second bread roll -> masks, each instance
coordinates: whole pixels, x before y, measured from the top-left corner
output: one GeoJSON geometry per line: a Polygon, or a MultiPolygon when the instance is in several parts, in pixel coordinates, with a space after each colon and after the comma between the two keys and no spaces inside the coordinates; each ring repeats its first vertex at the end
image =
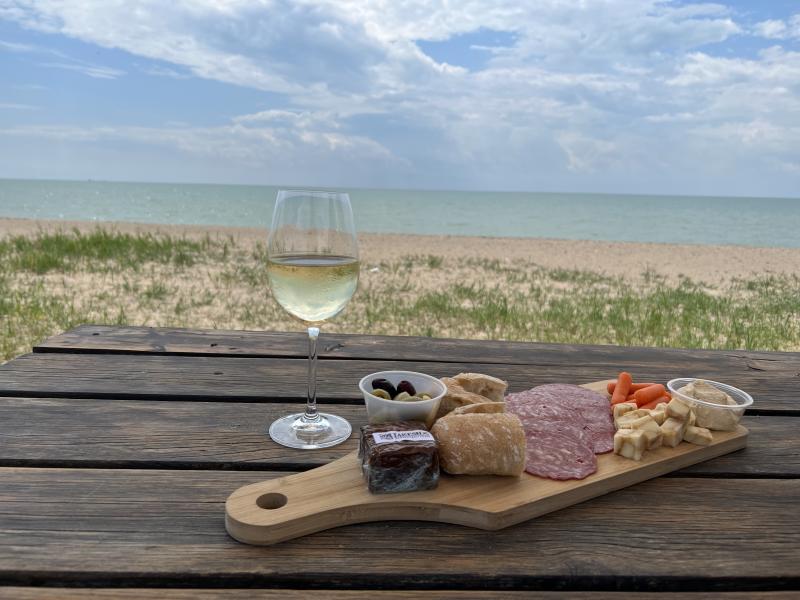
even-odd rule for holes
{"type": "Polygon", "coordinates": [[[441,468],[449,474],[520,476],[524,470],[526,442],[525,434],[519,418],[510,414],[482,414],[451,414],[435,423],[431,431],[437,441],[441,468]]]}

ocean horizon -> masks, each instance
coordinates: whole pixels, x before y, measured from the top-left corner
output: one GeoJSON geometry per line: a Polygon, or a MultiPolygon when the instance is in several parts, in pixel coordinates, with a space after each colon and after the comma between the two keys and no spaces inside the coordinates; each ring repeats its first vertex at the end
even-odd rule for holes
{"type": "MultiPolygon", "coordinates": [[[[774,198],[649,195],[592,193],[461,191],[348,188],[326,188],[349,192],[359,232],[379,233],[620,241],[693,244],[716,244],[800,248],[800,198],[774,198]]],[[[269,227],[277,190],[303,187],[255,185],[0,179],[0,217],[37,219],[243,227],[269,227]]]]}

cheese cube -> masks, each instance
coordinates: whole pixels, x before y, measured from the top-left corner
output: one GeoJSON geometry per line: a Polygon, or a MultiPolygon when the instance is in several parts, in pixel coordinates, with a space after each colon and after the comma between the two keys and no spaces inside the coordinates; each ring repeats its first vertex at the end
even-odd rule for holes
{"type": "Polygon", "coordinates": [[[630,428],[636,430],[642,430],[647,441],[647,449],[653,449],[661,446],[662,440],[662,434],[659,426],[655,420],[649,416],[645,416],[629,423],[630,428]]]}
{"type": "Polygon", "coordinates": [[[613,407],[613,417],[615,420],[625,414],[637,409],[637,405],[632,402],[627,402],[618,404],[613,407]]]}
{"type": "Polygon", "coordinates": [[[683,421],[688,418],[690,411],[690,406],[683,401],[677,398],[672,398],[668,404],[666,409],[668,418],[669,417],[675,418],[683,421]]]}
{"type": "Polygon", "coordinates": [[[683,438],[687,442],[698,445],[709,445],[713,440],[711,432],[705,428],[689,425],[686,429],[683,438]]]}
{"type": "Polygon", "coordinates": [[[615,425],[617,429],[623,429],[627,428],[630,429],[630,423],[644,417],[650,417],[649,410],[643,409],[638,409],[626,413],[615,420],[615,425]]]}
{"type": "Polygon", "coordinates": [[[663,436],[662,441],[663,445],[671,447],[676,447],[682,441],[686,426],[685,421],[677,419],[673,417],[668,417],[660,427],[663,436]]]}
{"type": "Polygon", "coordinates": [[[615,433],[614,440],[614,453],[633,460],[641,460],[642,455],[646,448],[647,441],[643,430],[621,429],[615,433]]]}
{"type": "Polygon", "coordinates": [[[694,426],[696,422],[696,415],[695,411],[690,409],[689,415],[687,419],[687,426],[694,426]]]}
{"type": "Polygon", "coordinates": [[[666,403],[658,404],[656,408],[649,411],[651,416],[659,426],[665,421],[667,417],[666,410],[666,403]]]}

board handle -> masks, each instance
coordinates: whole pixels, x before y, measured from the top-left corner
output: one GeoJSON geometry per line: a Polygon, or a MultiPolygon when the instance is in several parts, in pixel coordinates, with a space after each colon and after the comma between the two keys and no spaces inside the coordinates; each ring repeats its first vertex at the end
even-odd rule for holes
{"type": "Polygon", "coordinates": [[[446,522],[496,530],[486,519],[486,512],[469,505],[472,494],[464,494],[463,502],[451,498],[449,503],[445,503],[435,490],[393,494],[370,494],[361,474],[360,462],[355,452],[323,466],[306,472],[243,486],[232,493],[226,501],[226,529],[233,538],[244,543],[258,545],[269,545],[335,527],[366,522],[389,520],[417,520],[446,522]]]}

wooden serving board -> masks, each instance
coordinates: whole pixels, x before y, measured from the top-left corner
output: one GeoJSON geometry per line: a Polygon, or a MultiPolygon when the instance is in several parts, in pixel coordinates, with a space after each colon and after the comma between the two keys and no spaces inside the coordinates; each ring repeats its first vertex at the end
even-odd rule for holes
{"type": "MultiPolygon", "coordinates": [[[[524,474],[519,478],[494,476],[450,476],[443,473],[436,490],[376,495],[370,493],[362,476],[360,462],[355,452],[321,467],[302,473],[244,486],[232,493],[226,503],[226,529],[233,538],[248,544],[269,545],[327,529],[357,523],[387,520],[418,520],[450,523],[490,530],[501,529],[658,476],[744,448],[747,442],[748,431],[741,425],[733,432],[713,432],[713,443],[708,446],[698,446],[683,442],[677,448],[662,447],[645,453],[642,461],[634,461],[609,453],[598,456],[598,471],[583,480],[557,481],[524,474]]],[[[605,395],[607,381],[584,385],[605,395]]]]}

